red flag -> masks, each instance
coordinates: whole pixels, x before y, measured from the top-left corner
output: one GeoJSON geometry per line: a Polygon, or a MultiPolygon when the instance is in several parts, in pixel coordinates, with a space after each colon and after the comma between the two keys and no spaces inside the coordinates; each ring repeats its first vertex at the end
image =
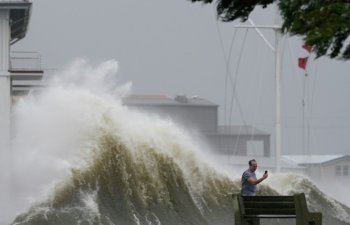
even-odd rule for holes
{"type": "Polygon", "coordinates": [[[312,48],[312,46],[305,43],[302,47],[309,52],[311,52],[312,48]]]}
{"type": "Polygon", "coordinates": [[[306,57],[302,58],[298,58],[298,66],[303,69],[305,70],[307,64],[308,58],[309,57],[306,57]]]}

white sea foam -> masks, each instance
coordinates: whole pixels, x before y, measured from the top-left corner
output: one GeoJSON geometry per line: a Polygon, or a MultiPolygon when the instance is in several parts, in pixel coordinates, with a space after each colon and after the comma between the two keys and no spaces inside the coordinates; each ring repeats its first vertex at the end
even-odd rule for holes
{"type": "MultiPolygon", "coordinates": [[[[70,175],[70,169],[74,167],[83,167],[90,163],[90,151],[96,144],[96,133],[102,128],[111,132],[117,132],[122,141],[130,151],[134,151],[145,145],[164,154],[168,154],[183,170],[188,179],[193,175],[191,171],[199,171],[204,175],[207,171],[199,166],[202,157],[199,149],[193,142],[189,134],[183,129],[178,128],[172,121],[161,119],[157,116],[143,113],[129,109],[121,104],[121,98],[130,92],[131,83],[119,85],[116,75],[118,66],[116,61],[108,61],[93,67],[83,60],[77,60],[64,71],[52,77],[47,88],[39,93],[33,93],[19,100],[14,108],[13,168],[11,168],[15,182],[13,204],[15,212],[20,212],[37,200],[42,199],[50,193],[55,185],[70,175]]],[[[200,190],[200,183],[191,186],[200,190]]],[[[90,203],[93,210],[93,202],[91,198],[85,203],[90,203]]]]}
{"type": "Polygon", "coordinates": [[[90,149],[94,143],[91,139],[91,128],[98,126],[101,121],[101,116],[108,112],[109,106],[122,108],[119,98],[128,92],[132,84],[118,85],[116,75],[118,64],[113,60],[105,62],[100,65],[93,67],[83,60],[77,60],[64,71],[52,77],[46,89],[39,93],[32,93],[18,101],[13,109],[14,127],[12,157],[13,161],[11,171],[14,185],[12,189],[13,193],[12,203],[14,213],[21,211],[37,200],[42,198],[52,191],[53,186],[70,174],[69,170],[74,166],[83,166],[86,161],[81,159],[88,156],[86,150],[90,149]]]}
{"type": "Polygon", "coordinates": [[[101,216],[98,205],[97,200],[97,194],[98,190],[95,190],[87,192],[82,192],[81,194],[81,198],[83,203],[82,207],[79,211],[83,212],[83,218],[84,218],[89,221],[90,221],[90,224],[94,224],[96,221],[100,221],[101,216]]]}

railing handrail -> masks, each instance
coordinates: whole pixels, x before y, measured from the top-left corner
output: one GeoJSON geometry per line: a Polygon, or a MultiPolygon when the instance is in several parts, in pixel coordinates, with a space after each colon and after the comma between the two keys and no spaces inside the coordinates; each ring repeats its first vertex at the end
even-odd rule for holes
{"type": "Polygon", "coordinates": [[[10,69],[14,69],[33,70],[41,70],[42,67],[41,62],[41,55],[39,52],[33,51],[11,51],[10,58],[10,69]],[[17,65],[13,65],[15,64],[19,64],[19,66],[17,65]]]}

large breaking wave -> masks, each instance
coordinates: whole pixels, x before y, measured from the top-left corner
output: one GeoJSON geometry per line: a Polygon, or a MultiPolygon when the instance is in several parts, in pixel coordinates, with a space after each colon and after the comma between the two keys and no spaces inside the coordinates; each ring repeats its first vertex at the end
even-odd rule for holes
{"type": "MultiPolygon", "coordinates": [[[[14,177],[19,186],[24,187],[18,191],[20,197],[13,203],[22,206],[22,213],[17,215],[12,224],[20,225],[71,224],[176,225],[198,224],[232,225],[234,221],[231,194],[240,190],[239,178],[233,178],[215,168],[186,131],[178,127],[171,121],[162,119],[155,116],[131,110],[121,104],[120,98],[127,93],[127,86],[116,88],[114,76],[117,68],[116,62],[110,61],[94,68],[89,66],[83,61],[79,61],[61,75],[64,79],[57,79],[43,92],[28,96],[18,102],[15,111],[17,132],[14,143],[15,152],[14,177]]],[[[329,198],[321,192],[306,178],[290,174],[273,177],[270,185],[260,185],[259,194],[272,195],[305,192],[311,209],[323,212],[324,224],[350,224],[349,208],[329,198]]]]}

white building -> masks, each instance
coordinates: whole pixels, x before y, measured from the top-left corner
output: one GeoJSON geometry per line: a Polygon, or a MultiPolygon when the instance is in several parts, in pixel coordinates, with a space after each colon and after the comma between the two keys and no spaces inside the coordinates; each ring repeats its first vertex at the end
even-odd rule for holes
{"type": "Polygon", "coordinates": [[[350,184],[350,155],[284,155],[282,158],[293,163],[297,164],[298,166],[303,167],[303,172],[313,180],[321,184],[327,184],[337,182],[342,182],[345,184],[350,184]]]}

